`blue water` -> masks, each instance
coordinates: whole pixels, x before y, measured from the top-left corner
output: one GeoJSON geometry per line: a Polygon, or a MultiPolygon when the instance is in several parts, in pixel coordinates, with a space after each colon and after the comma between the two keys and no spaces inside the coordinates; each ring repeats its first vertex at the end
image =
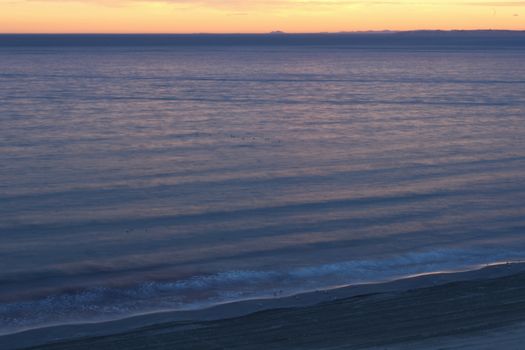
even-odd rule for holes
{"type": "Polygon", "coordinates": [[[393,279],[419,273],[472,268],[487,263],[525,259],[525,51],[522,47],[489,50],[440,47],[432,50],[415,48],[363,48],[278,45],[251,46],[239,45],[88,47],[50,46],[0,47],[0,334],[55,324],[113,319],[155,311],[198,308],[233,300],[275,296],[357,283],[393,279]]]}

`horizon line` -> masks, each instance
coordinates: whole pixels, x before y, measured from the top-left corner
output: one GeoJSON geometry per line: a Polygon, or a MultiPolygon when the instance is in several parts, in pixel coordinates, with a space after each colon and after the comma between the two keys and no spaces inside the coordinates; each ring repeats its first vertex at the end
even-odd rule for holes
{"type": "Polygon", "coordinates": [[[188,33],[180,32],[30,32],[26,33],[22,32],[0,32],[0,35],[277,35],[313,35],[356,34],[391,34],[402,33],[425,32],[440,32],[444,33],[461,32],[503,32],[524,33],[525,29],[481,29],[424,29],[402,30],[391,30],[387,29],[383,30],[370,30],[348,31],[339,31],[329,32],[325,31],[317,32],[287,32],[276,30],[277,31],[261,32],[186,32],[188,33]]]}

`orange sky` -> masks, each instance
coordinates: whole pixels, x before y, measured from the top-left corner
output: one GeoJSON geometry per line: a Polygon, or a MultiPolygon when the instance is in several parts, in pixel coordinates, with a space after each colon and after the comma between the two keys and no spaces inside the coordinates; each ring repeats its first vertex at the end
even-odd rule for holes
{"type": "Polygon", "coordinates": [[[244,32],[254,33],[278,30],[289,32],[305,32],[371,30],[454,29],[525,29],[525,1],[439,1],[376,0],[362,1],[328,0],[256,0],[252,1],[230,0],[0,0],[0,33],[78,33],[82,32],[97,33],[191,33],[200,32],[221,33],[244,32]]]}

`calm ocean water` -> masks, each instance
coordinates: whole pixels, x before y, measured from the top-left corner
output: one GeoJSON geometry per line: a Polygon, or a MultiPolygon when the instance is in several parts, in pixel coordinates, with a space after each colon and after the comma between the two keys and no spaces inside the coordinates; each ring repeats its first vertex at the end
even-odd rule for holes
{"type": "Polygon", "coordinates": [[[203,46],[195,47],[0,47],[0,333],[61,323],[105,320],[154,311],[196,308],[228,301],[288,294],[355,283],[386,280],[419,273],[470,268],[484,264],[525,258],[525,49],[488,50],[443,48],[434,50],[291,46],[203,46]]]}

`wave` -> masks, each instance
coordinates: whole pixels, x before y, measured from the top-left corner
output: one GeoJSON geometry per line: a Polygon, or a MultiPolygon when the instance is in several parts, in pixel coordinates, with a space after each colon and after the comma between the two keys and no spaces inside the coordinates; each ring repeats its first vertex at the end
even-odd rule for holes
{"type": "Polygon", "coordinates": [[[114,320],[142,314],[165,311],[190,310],[204,308],[219,304],[250,299],[286,296],[314,290],[328,289],[344,286],[393,280],[415,275],[449,271],[467,270],[494,263],[524,261],[525,255],[522,249],[510,250],[497,249],[485,246],[474,249],[445,249],[410,253],[379,259],[352,260],[327,264],[298,266],[283,270],[235,270],[194,276],[172,281],[147,281],[124,287],[106,287],[102,286],[58,292],[34,299],[9,302],[0,304],[0,336],[30,329],[63,324],[94,322],[114,320]]]}

